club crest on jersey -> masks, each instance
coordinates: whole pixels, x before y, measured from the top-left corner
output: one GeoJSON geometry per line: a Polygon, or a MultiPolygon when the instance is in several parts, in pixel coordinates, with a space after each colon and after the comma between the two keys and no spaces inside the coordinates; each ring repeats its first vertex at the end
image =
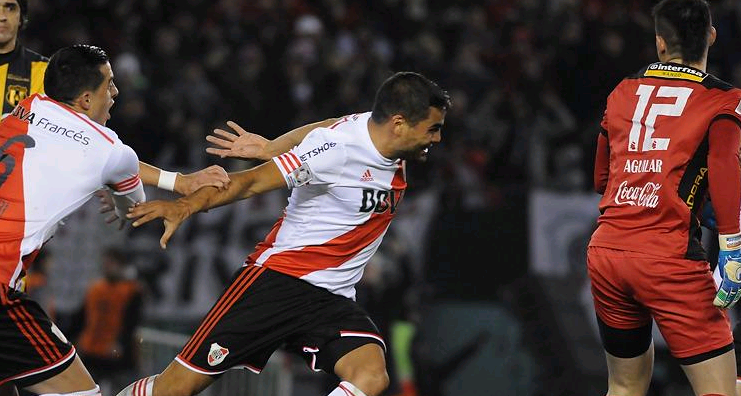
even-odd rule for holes
{"type": "Polygon", "coordinates": [[[25,99],[28,95],[28,88],[24,86],[14,85],[9,85],[7,89],[8,91],[6,95],[6,101],[12,106],[16,106],[21,100],[25,99]]]}
{"type": "Polygon", "coordinates": [[[213,367],[223,362],[223,361],[229,353],[228,349],[221,346],[217,343],[211,343],[210,350],[207,359],[208,364],[213,367]]]}

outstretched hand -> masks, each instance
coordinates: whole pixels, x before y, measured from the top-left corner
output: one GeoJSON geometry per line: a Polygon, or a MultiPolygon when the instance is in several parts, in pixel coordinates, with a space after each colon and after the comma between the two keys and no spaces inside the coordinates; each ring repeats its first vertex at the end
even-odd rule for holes
{"type": "Polygon", "coordinates": [[[248,132],[233,121],[228,121],[227,125],[237,133],[220,129],[214,129],[213,134],[206,137],[207,141],[217,146],[205,148],[207,153],[220,156],[221,158],[230,157],[244,159],[254,159],[267,160],[272,157],[264,150],[269,140],[259,135],[248,132]]]}
{"type": "Polygon", "coordinates": [[[132,226],[137,227],[158,218],[162,218],[165,229],[160,240],[160,245],[162,249],[166,249],[167,242],[183,221],[189,217],[191,213],[186,204],[178,200],[172,201],[164,201],[156,200],[137,204],[129,209],[129,213],[127,214],[127,218],[133,220],[132,226]]]}
{"type": "Polygon", "coordinates": [[[96,191],[94,196],[98,197],[100,205],[99,213],[108,215],[105,219],[105,223],[109,224],[113,223],[119,220],[118,229],[121,230],[123,229],[126,223],[126,219],[119,219],[119,218],[115,211],[115,206],[109,190],[104,188],[96,191]]]}
{"type": "Polygon", "coordinates": [[[212,186],[220,189],[224,189],[228,188],[230,181],[228,174],[221,166],[213,165],[204,169],[188,174],[179,174],[179,181],[177,179],[175,191],[180,194],[187,195],[192,193],[203,187],[212,186]]]}

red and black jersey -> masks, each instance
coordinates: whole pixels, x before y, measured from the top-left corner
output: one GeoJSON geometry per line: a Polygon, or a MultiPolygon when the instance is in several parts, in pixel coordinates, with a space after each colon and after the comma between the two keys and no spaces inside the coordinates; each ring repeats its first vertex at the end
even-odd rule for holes
{"type": "Polygon", "coordinates": [[[608,98],[599,139],[595,167],[595,189],[604,194],[599,206],[598,227],[592,236],[590,245],[664,256],[703,260],[705,255],[700,242],[701,234],[698,215],[709,191],[712,198],[720,233],[739,233],[739,204],[741,200],[741,167],[739,163],[739,148],[741,140],[741,91],[709,74],[685,65],[670,63],[654,63],[618,84],[608,98]]]}

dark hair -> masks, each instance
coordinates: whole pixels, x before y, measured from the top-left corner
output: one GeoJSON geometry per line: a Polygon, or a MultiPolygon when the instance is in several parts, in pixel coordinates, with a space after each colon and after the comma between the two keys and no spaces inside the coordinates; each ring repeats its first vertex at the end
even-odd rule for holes
{"type": "Polygon", "coordinates": [[[666,41],[669,52],[679,52],[684,62],[697,62],[701,61],[708,46],[708,37],[712,22],[709,4],[706,0],[661,0],[653,9],[656,34],[666,41]]]}
{"type": "Polygon", "coordinates": [[[70,103],[84,91],[97,89],[103,81],[104,77],[99,67],[109,61],[109,57],[100,47],[79,44],[59,49],[50,59],[44,77],[44,90],[49,97],[59,102],[70,103]]]}
{"type": "Polygon", "coordinates": [[[19,29],[21,30],[25,28],[28,22],[28,0],[17,0],[20,10],[20,25],[19,29]]]}
{"type": "Polygon", "coordinates": [[[385,122],[396,113],[402,115],[411,126],[415,125],[429,116],[429,107],[434,107],[444,111],[452,105],[449,95],[435,83],[418,73],[410,72],[397,72],[382,83],[376,93],[371,116],[374,122],[379,123],[385,122]]]}

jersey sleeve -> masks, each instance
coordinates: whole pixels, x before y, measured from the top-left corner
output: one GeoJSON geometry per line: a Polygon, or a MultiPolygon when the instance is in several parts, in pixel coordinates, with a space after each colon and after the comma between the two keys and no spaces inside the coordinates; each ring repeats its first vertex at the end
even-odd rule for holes
{"type": "Polygon", "coordinates": [[[741,89],[733,89],[728,94],[729,98],[725,105],[721,108],[716,118],[728,118],[732,119],[741,125],[741,89]]]}
{"type": "Polygon", "coordinates": [[[595,158],[593,177],[593,185],[595,192],[602,194],[605,192],[609,177],[609,158],[610,156],[608,139],[604,128],[598,136],[597,146],[595,158]]]}
{"type": "Polygon", "coordinates": [[[308,134],[301,143],[289,151],[272,159],[276,164],[286,181],[288,188],[292,188],[304,185],[328,185],[338,181],[341,171],[346,161],[346,152],[344,143],[336,139],[336,132],[328,128],[318,128],[308,134]]]}
{"type": "Polygon", "coordinates": [[[741,200],[741,167],[739,163],[739,149],[741,145],[741,128],[738,123],[722,117],[711,124],[709,134],[708,171],[709,190],[716,216],[718,232],[722,234],[734,234],[739,232],[739,204],[741,200]]]}
{"type": "Polygon", "coordinates": [[[144,187],[139,176],[139,162],[138,157],[132,148],[124,144],[120,140],[116,140],[113,151],[103,170],[103,183],[110,187],[114,194],[119,195],[124,195],[144,187]]]}

